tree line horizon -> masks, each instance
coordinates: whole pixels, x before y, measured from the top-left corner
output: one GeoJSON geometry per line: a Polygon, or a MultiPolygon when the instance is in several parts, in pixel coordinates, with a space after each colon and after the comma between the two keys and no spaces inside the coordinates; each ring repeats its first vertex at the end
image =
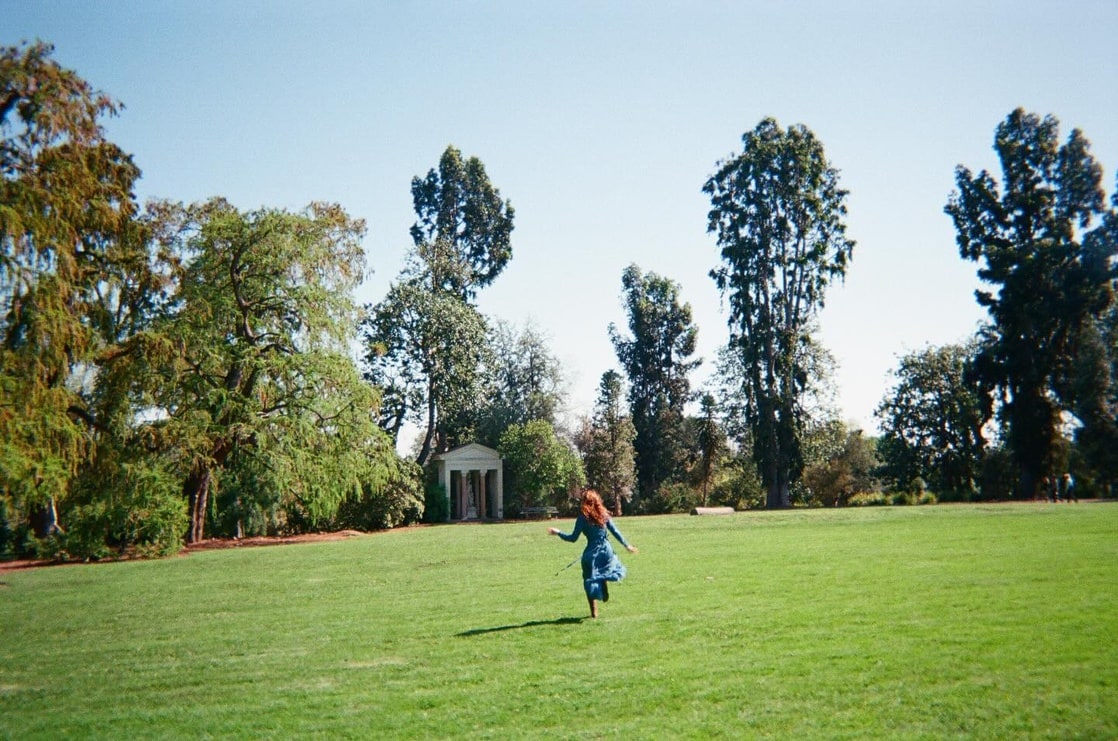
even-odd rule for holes
{"type": "Polygon", "coordinates": [[[481,160],[448,146],[430,172],[412,179],[412,250],[382,300],[359,307],[353,295],[365,276],[364,223],[337,204],[313,202],[303,209],[239,210],[221,197],[194,204],[155,199],[140,205],[132,192],[141,172],[131,156],[106,139],[101,120],[119,114],[119,103],[52,59],[53,46],[38,42],[0,49],[0,557],[26,555],[63,560],[165,555],[203,539],[349,528],[368,530],[447,519],[447,497],[428,466],[432,456],[472,441],[496,448],[505,460],[509,515],[544,503],[572,513],[572,494],[589,485],[600,491],[615,514],[669,513],[717,503],[744,509],[1035,498],[1074,491],[1080,496],[1110,497],[1118,471],[1118,187],[1106,199],[1102,169],[1078,128],[1062,140],[1056,116],[1013,110],[994,130],[1001,175],[959,167],[943,210],[955,226],[958,255],[975,263],[987,320],[969,340],[902,355],[876,412],[882,434],[872,439],[840,420],[829,392],[835,361],[814,335],[828,287],[851,269],[856,243],[846,234],[847,192],[811,129],[763,118],[700,186],[711,202],[707,226],[719,249],[709,276],[729,308],[726,339],[706,386],[692,389],[697,329],[676,281],[630,264],[620,276],[627,326],[607,326],[618,364],[603,371],[593,412],[569,430],[559,419],[565,398],[563,368],[537,329],[482,315],[474,301],[513,259],[514,207],[491,181],[481,160]],[[421,431],[410,456],[396,451],[400,430],[409,421],[421,431]]]}

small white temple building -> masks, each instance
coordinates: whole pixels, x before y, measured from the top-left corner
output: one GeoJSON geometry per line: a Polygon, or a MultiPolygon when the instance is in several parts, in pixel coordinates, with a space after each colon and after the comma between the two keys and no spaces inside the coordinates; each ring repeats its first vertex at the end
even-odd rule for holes
{"type": "Polygon", "coordinates": [[[432,457],[438,468],[439,479],[449,499],[448,514],[451,521],[503,519],[503,462],[497,451],[476,443],[471,443],[432,457]]]}

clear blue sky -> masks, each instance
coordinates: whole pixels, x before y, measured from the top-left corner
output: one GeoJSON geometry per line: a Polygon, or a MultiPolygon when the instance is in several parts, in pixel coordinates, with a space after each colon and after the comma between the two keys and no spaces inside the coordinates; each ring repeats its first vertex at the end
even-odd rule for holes
{"type": "Polygon", "coordinates": [[[55,43],[57,59],[127,106],[107,128],[144,171],[138,195],[191,201],[222,194],[240,207],[300,208],[313,200],[335,201],[370,224],[365,248],[374,273],[359,292],[361,302],[377,302],[403,265],[411,222],[410,179],[429,170],[449,143],[484,161],[493,182],[517,209],[513,261],[478,301],[484,313],[521,324],[531,319],[566,367],[572,414],[589,411],[601,373],[617,364],[606,330],[611,321],[625,327],[620,274],[630,262],[678,281],[699,327],[703,382],[727,333],[721,301],[707,272],[719,262],[701,187],[719,160],[740,149],[740,136],[765,116],[806,125],[821,139],[849,194],[849,235],[858,242],[846,282],[831,289],[820,319],[820,339],[839,361],[835,390],[843,418],[869,430],[900,353],[966,339],[984,316],[974,303],[975,266],[959,259],[950,222],[943,212],[957,164],[997,170],[991,146],[995,126],[1015,107],[1059,117],[1065,135],[1075,126],[1087,133],[1111,193],[1118,156],[1118,1],[1056,0],[693,2],[449,2],[117,0],[103,2],[0,0],[0,44],[38,38],[55,43]]]}

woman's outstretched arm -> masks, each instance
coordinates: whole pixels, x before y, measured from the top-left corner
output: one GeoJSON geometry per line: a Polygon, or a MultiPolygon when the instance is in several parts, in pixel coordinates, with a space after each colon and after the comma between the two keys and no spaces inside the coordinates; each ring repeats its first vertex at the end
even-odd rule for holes
{"type": "Polygon", "coordinates": [[[548,529],[548,534],[555,535],[568,542],[576,542],[583,530],[583,519],[580,514],[576,519],[573,532],[569,534],[564,533],[553,527],[548,529]]]}
{"type": "Polygon", "coordinates": [[[605,522],[610,533],[612,533],[617,540],[631,553],[635,553],[639,550],[627,542],[621,533],[616,527],[611,517],[605,522]]]}

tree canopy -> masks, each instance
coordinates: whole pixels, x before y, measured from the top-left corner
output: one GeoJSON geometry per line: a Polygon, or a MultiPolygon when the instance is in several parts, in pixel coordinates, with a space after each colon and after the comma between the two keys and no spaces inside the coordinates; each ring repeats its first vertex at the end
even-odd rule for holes
{"type": "MultiPolygon", "coordinates": [[[[482,314],[476,299],[510,264],[514,212],[478,160],[449,145],[434,168],[410,182],[415,219],[406,263],[381,300],[360,309],[352,297],[365,276],[364,223],[336,204],[313,202],[303,209],[239,209],[220,197],[192,205],[157,199],[141,210],[132,192],[140,173],[131,156],[106,139],[104,120],[118,113],[119,104],[52,60],[52,46],[38,42],[0,50],[0,554],[22,549],[62,558],[100,558],[119,553],[163,554],[208,536],[306,531],[324,527],[388,528],[423,516],[423,467],[432,455],[474,440],[498,448],[506,460],[507,483],[522,505],[571,505],[570,494],[589,481],[616,512],[670,512],[705,503],[828,506],[874,501],[884,484],[900,494],[927,486],[950,498],[1036,494],[1041,479],[1074,472],[1085,491],[1109,493],[1118,470],[1118,189],[1107,200],[1089,142],[1078,129],[1061,139],[1057,118],[1014,110],[994,131],[1001,177],[959,166],[947,204],[960,256],[977,264],[988,321],[971,341],[904,354],[877,412],[883,435],[876,441],[840,421],[832,403],[834,360],[815,335],[829,285],[846,277],[855,244],[846,234],[847,192],[812,131],[763,119],[703,184],[721,262],[709,273],[729,309],[729,337],[701,399],[691,392],[698,330],[677,281],[631,264],[621,274],[627,328],[607,327],[621,370],[603,373],[593,413],[573,436],[567,431],[565,371],[540,330],[482,314]],[[408,421],[422,428],[414,462],[396,454],[397,438],[408,421]],[[353,356],[359,338],[364,369],[353,356]]],[[[445,493],[427,489],[428,503],[445,503],[445,493]]]]}
{"type": "Polygon", "coordinates": [[[808,328],[824,302],[825,290],[833,279],[844,277],[855,243],[846,237],[846,191],[838,186],[838,171],[828,163],[821,143],[807,127],[798,124],[785,129],[768,117],[742,137],[743,151],[720,162],[702,190],[712,199],[707,229],[716,235],[723,264],[710,272],[719,290],[728,299],[730,342],[747,372],[742,391],[756,459],[771,507],[784,507],[790,504],[790,487],[803,465],[800,436],[803,425],[801,403],[810,375],[804,363],[811,340],[808,328]]]}
{"type": "Polygon", "coordinates": [[[622,513],[622,504],[632,499],[635,480],[635,460],[634,441],[637,434],[630,416],[624,407],[623,380],[619,373],[610,369],[602,375],[592,417],[585,422],[576,440],[581,453],[589,487],[596,489],[617,516],[622,513]]]}
{"type": "Polygon", "coordinates": [[[481,373],[481,388],[475,399],[473,430],[478,441],[491,447],[496,447],[503,431],[513,424],[522,424],[534,420],[545,420],[554,427],[560,426],[560,415],[566,402],[566,384],[561,363],[551,350],[543,333],[530,322],[519,328],[509,322],[498,319],[491,324],[488,339],[488,352],[481,373]]]}
{"type": "Polygon", "coordinates": [[[966,500],[975,496],[986,441],[983,434],[984,416],[980,389],[973,378],[972,370],[976,348],[973,344],[932,347],[903,355],[895,371],[896,383],[875,411],[882,424],[882,435],[879,447],[884,473],[903,489],[917,479],[921,479],[934,491],[966,500]]]}
{"type": "Polygon", "coordinates": [[[1061,473],[1053,470],[1061,412],[1073,406],[1068,374],[1085,326],[1104,313],[1114,301],[1113,283],[1118,274],[1118,243],[1111,237],[1101,182],[1102,170],[1090,153],[1089,142],[1077,128],[1060,144],[1058,120],[1053,116],[1042,117],[1017,108],[997,126],[994,144],[1002,169],[1001,184],[986,170],[975,175],[961,164],[956,170],[956,187],[944,209],[954,223],[960,256],[979,263],[978,276],[995,290],[978,290],[975,297],[990,315],[976,360],[976,376],[1000,399],[1008,446],[1020,469],[1019,495],[1032,498],[1042,476],[1061,473]]]}
{"type": "Polygon", "coordinates": [[[702,361],[691,358],[696,348],[697,329],[693,324],[690,304],[680,302],[680,287],[676,282],[651,272],[645,275],[637,265],[631,265],[623,272],[622,281],[630,335],[623,334],[611,323],[609,330],[616,354],[629,382],[629,408],[636,435],[634,444],[637,470],[637,494],[642,499],[654,498],[663,482],[681,479],[686,451],[683,441],[684,408],[691,396],[689,375],[702,361]]]}
{"type": "Polygon", "coordinates": [[[476,157],[463,160],[460,150],[450,145],[441,156],[438,168],[412,180],[413,205],[417,218],[410,231],[415,246],[408,264],[383,301],[370,308],[371,319],[365,324],[367,379],[385,390],[386,404],[381,425],[395,437],[406,419],[414,420],[424,431],[416,461],[423,466],[433,453],[446,452],[453,440],[473,434],[472,399],[477,396],[482,360],[487,350],[487,323],[472,303],[478,290],[493,282],[510,260],[514,210],[491,183],[483,165],[476,157]]]}
{"type": "Polygon", "coordinates": [[[476,156],[465,159],[457,148],[449,145],[441,156],[437,170],[432,168],[424,178],[414,177],[411,188],[417,220],[410,231],[418,257],[429,271],[431,290],[444,291],[464,301],[472,301],[478,289],[489,285],[504,269],[512,255],[511,236],[515,211],[508,200],[502,201],[499,190],[492,185],[482,162],[476,156]]]}
{"type": "Polygon", "coordinates": [[[300,501],[312,519],[331,514],[345,497],[360,490],[363,451],[375,443],[372,417],[378,403],[370,388],[361,383],[347,348],[357,319],[351,292],[363,276],[363,222],[349,218],[337,205],[313,203],[301,214],[265,209],[243,214],[221,199],[189,207],[168,204],[161,212],[161,232],[179,259],[174,307],[139,346],[165,342],[171,350],[157,372],[162,381],[153,392],[153,406],[162,416],[153,425],[178,442],[176,452],[188,472],[182,489],[191,507],[191,541],[202,540],[211,488],[234,454],[268,456],[266,469],[273,483],[300,501]]]}
{"type": "MultiPolygon", "coordinates": [[[[54,530],[57,501],[68,495],[71,480],[91,452],[91,415],[82,393],[81,374],[115,338],[111,321],[128,307],[123,302],[112,308],[105,302],[110,294],[147,285],[147,276],[122,274],[122,265],[145,264],[143,242],[132,220],[136,208],[132,188],[140,173],[130,157],[105,138],[101,120],[118,112],[116,102],[52,60],[53,47],[43,43],[0,49],[0,288],[0,487],[20,505],[47,513],[39,534],[54,530]]],[[[129,299],[144,300],[135,290],[129,299]]]]}
{"type": "Polygon", "coordinates": [[[565,504],[576,490],[585,484],[586,479],[581,460],[568,444],[558,438],[551,424],[544,420],[533,420],[523,424],[513,424],[502,435],[498,448],[508,472],[508,482],[518,495],[517,507],[565,504]]]}

